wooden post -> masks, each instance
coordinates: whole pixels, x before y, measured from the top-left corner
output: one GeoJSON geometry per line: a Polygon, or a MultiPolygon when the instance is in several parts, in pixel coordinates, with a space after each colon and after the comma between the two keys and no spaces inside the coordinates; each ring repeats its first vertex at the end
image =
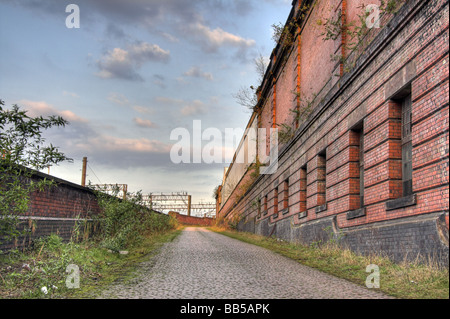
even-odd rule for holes
{"type": "Polygon", "coordinates": [[[188,195],[188,216],[191,216],[191,195],[188,195]]]}
{"type": "Polygon", "coordinates": [[[127,196],[127,184],[124,184],[123,187],[123,200],[126,200],[127,196]]]}
{"type": "Polygon", "coordinates": [[[81,186],[85,187],[86,185],[86,177],[87,161],[87,157],[84,157],[83,160],[82,173],[82,177],[81,186]]]}

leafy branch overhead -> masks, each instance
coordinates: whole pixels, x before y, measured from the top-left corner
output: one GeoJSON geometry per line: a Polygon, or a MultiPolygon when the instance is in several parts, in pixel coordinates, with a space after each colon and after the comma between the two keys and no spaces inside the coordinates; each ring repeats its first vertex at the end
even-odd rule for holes
{"type": "Polygon", "coordinates": [[[54,184],[46,179],[37,181],[31,179],[32,169],[39,170],[64,161],[73,161],[67,157],[56,147],[51,144],[47,145],[46,140],[42,135],[44,131],[53,127],[63,127],[69,123],[60,116],[41,117],[31,117],[27,115],[27,111],[21,110],[19,106],[15,105],[9,110],[4,108],[5,102],[0,99],[0,238],[5,239],[12,238],[20,234],[17,228],[18,216],[25,214],[28,209],[29,196],[32,192],[44,189],[54,184]]]}

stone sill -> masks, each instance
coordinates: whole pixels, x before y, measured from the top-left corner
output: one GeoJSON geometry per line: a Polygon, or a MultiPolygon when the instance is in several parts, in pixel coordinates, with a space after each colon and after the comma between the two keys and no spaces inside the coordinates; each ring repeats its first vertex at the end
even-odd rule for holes
{"type": "Polygon", "coordinates": [[[282,210],[279,212],[283,215],[285,215],[289,213],[289,208],[286,208],[282,210]]]}
{"type": "Polygon", "coordinates": [[[315,212],[316,214],[321,213],[327,210],[327,205],[326,203],[324,204],[319,206],[315,208],[315,212]]]}
{"type": "Polygon", "coordinates": [[[363,208],[362,208],[348,212],[347,215],[347,220],[349,220],[361,217],[366,216],[366,210],[364,206],[363,208]]]}
{"type": "Polygon", "coordinates": [[[308,212],[306,211],[302,212],[300,212],[298,216],[299,219],[302,219],[307,217],[308,216],[308,212]]]}
{"type": "Polygon", "coordinates": [[[410,206],[416,205],[416,195],[414,194],[412,195],[411,195],[392,200],[390,200],[385,203],[386,209],[386,211],[390,211],[393,210],[410,206]]]}

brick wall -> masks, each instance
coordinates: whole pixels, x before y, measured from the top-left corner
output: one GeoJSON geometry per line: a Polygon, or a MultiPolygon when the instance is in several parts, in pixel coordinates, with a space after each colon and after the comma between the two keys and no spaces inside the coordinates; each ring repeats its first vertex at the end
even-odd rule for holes
{"type": "Polygon", "coordinates": [[[39,172],[34,172],[31,180],[40,180],[45,178],[54,181],[57,185],[43,191],[37,191],[31,194],[28,211],[24,216],[20,216],[20,220],[19,229],[28,229],[29,233],[25,236],[19,238],[13,242],[8,242],[0,244],[0,250],[7,250],[13,248],[20,248],[32,244],[33,240],[39,237],[49,235],[53,233],[58,234],[65,240],[73,239],[77,239],[77,236],[88,236],[97,230],[93,222],[92,217],[100,213],[100,208],[98,205],[96,197],[92,190],[39,172]],[[79,233],[73,231],[75,226],[79,229],[79,233]]]}
{"type": "Polygon", "coordinates": [[[260,127],[271,127],[270,114],[276,120],[276,124],[292,125],[291,109],[296,102],[291,93],[297,91],[301,101],[308,101],[311,107],[309,116],[301,118],[292,140],[279,147],[278,169],[276,174],[260,176],[246,192],[245,197],[236,196],[221,204],[218,219],[241,215],[241,229],[310,243],[324,236],[317,225],[327,225],[348,233],[347,241],[352,249],[363,252],[373,252],[374,246],[358,244],[357,236],[369,236],[368,242],[385,242],[387,235],[391,243],[375,246],[397,259],[401,256],[430,255],[440,250],[439,256],[448,264],[449,134],[449,88],[448,1],[406,1],[397,13],[386,13],[382,18],[380,29],[371,29],[358,50],[342,49],[347,38],[340,36],[330,41],[321,41],[319,21],[335,17],[340,8],[347,22],[355,21],[361,0],[342,1],[301,1],[302,4],[313,4],[303,18],[296,15],[301,3],[294,1],[290,19],[300,26],[293,34],[295,43],[288,49],[279,44],[275,49],[261,89],[261,99],[256,111],[260,119],[260,127]],[[405,158],[402,149],[402,101],[409,93],[411,97],[412,195],[404,196],[403,185],[405,158]],[[348,59],[337,64],[330,59],[330,52],[343,54],[348,59]],[[255,203],[267,197],[267,211],[261,211],[255,203]],[[288,207],[284,207],[286,180],[288,191],[288,207]],[[384,227],[382,232],[366,231],[377,227],[384,227]],[[427,231],[413,230],[426,224],[427,231]],[[418,243],[431,241],[435,244],[423,245],[418,243]],[[432,220],[429,225],[422,221],[432,220]],[[403,219],[406,225],[399,226],[403,219]],[[331,225],[328,220],[336,221],[331,225]]]}
{"type": "Polygon", "coordinates": [[[183,215],[176,212],[170,212],[169,215],[172,216],[177,219],[178,222],[184,225],[201,226],[211,226],[215,225],[216,221],[214,218],[202,217],[198,217],[183,215]]]}

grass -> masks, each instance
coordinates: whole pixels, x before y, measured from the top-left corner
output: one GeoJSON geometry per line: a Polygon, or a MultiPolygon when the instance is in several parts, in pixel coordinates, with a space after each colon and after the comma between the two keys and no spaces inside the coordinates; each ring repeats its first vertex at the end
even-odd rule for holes
{"type": "Polygon", "coordinates": [[[302,264],[350,281],[365,287],[366,278],[371,274],[366,272],[366,266],[373,264],[379,266],[380,274],[380,291],[396,298],[415,299],[449,299],[449,271],[438,266],[436,262],[430,261],[424,265],[420,261],[396,263],[385,257],[376,255],[366,256],[359,255],[349,250],[339,248],[335,243],[331,242],[319,246],[315,245],[311,246],[287,242],[250,233],[239,232],[211,226],[211,230],[236,239],[265,248],[297,261],[302,264]]]}
{"type": "Polygon", "coordinates": [[[51,235],[36,242],[33,249],[25,252],[13,251],[5,255],[0,255],[0,298],[40,299],[87,298],[95,298],[103,289],[117,280],[132,277],[136,264],[151,257],[164,242],[172,241],[182,230],[178,228],[167,231],[145,235],[140,242],[127,249],[128,254],[124,255],[113,252],[102,245],[100,241],[85,241],[81,243],[63,243],[60,237],[56,235],[51,235]],[[78,266],[80,271],[80,289],[70,289],[66,287],[66,280],[69,275],[65,270],[70,263],[78,266]],[[41,287],[47,287],[47,295],[41,291],[41,287]]]}

